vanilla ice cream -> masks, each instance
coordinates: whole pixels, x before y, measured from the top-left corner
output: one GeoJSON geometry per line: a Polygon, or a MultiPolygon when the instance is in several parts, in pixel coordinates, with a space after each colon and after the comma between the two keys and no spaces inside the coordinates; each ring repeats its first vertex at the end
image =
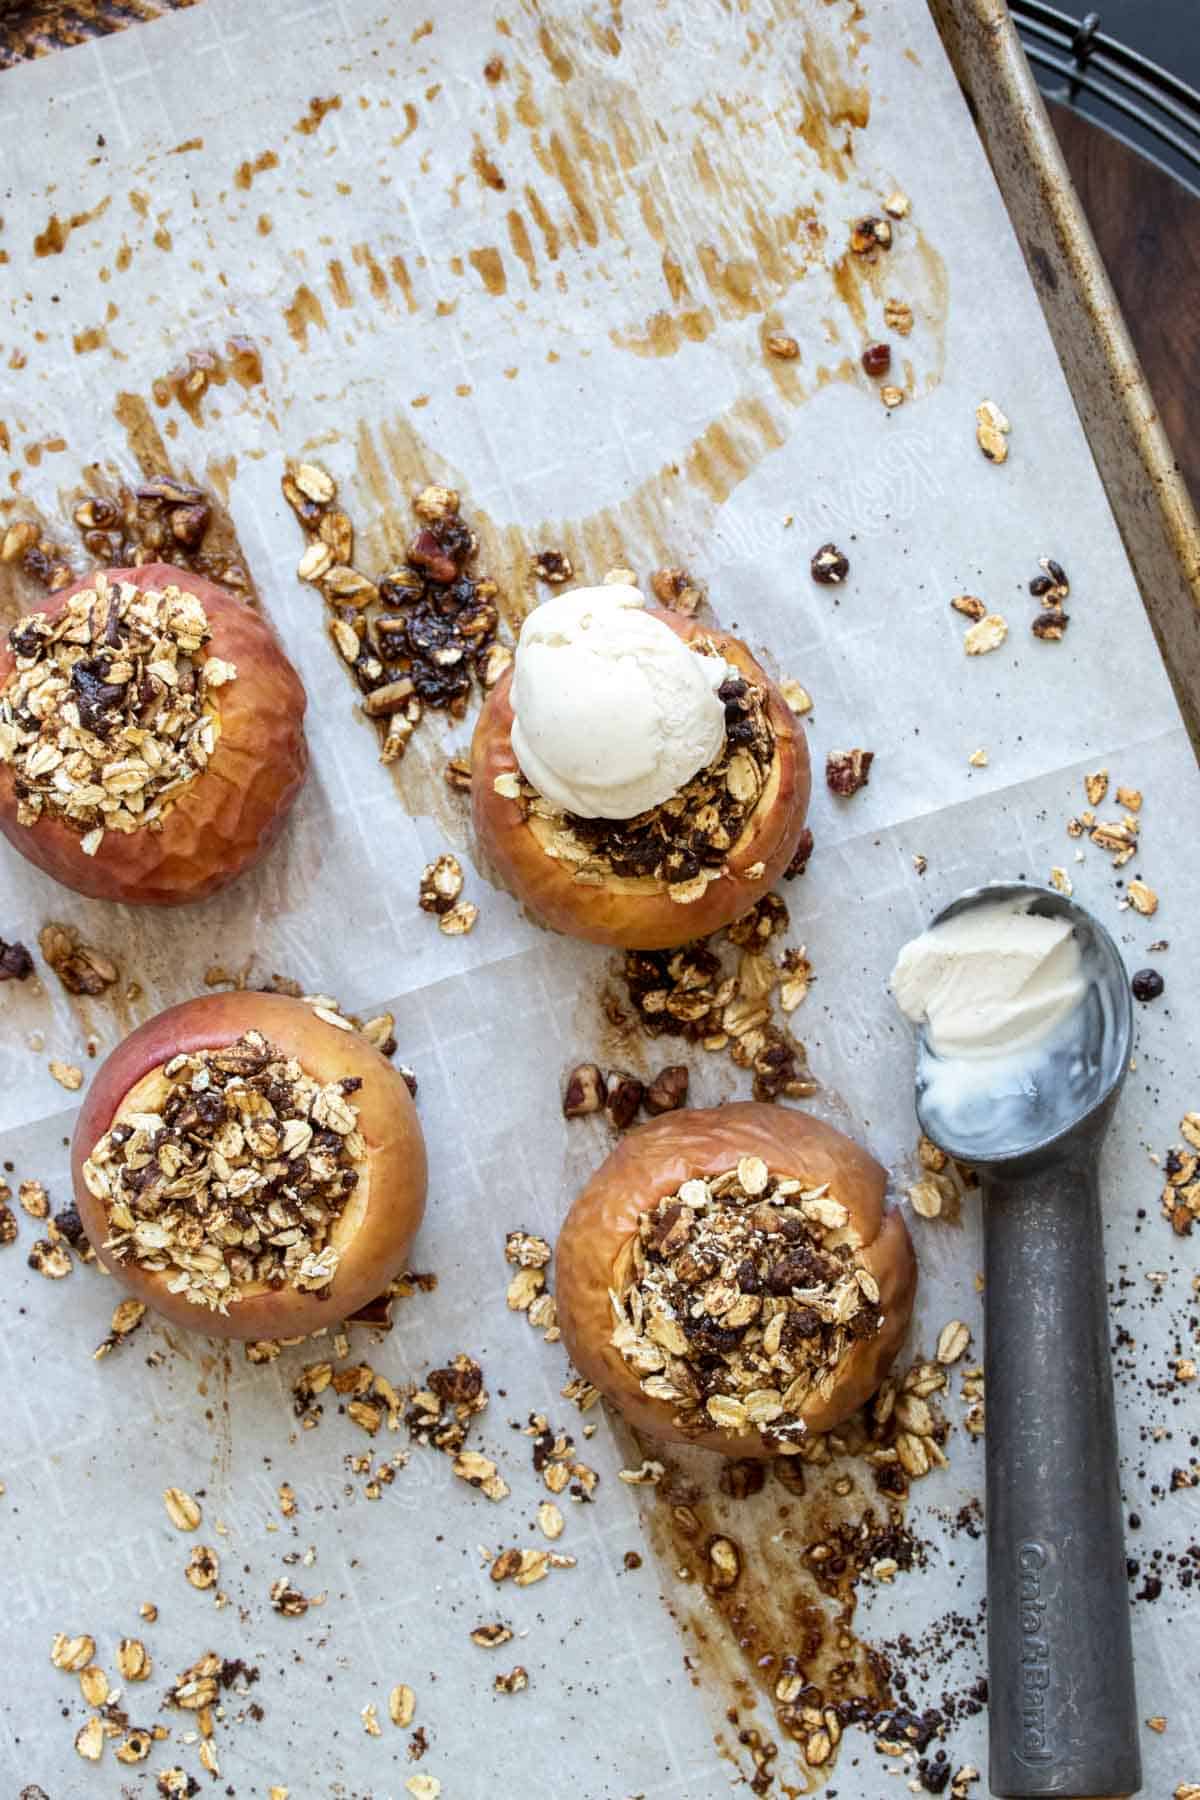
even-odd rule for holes
{"type": "Polygon", "coordinates": [[[979,1059],[1034,1052],[1083,999],[1086,984],[1079,951],[1069,919],[1039,916],[1026,910],[1021,901],[971,907],[932,928],[902,948],[889,982],[898,1005],[909,1018],[925,1025],[927,1042],[934,1055],[946,1059],[979,1059]]]}
{"type": "Polygon", "coordinates": [[[626,584],[574,590],[548,599],[525,619],[517,644],[512,695],[512,748],[525,778],[555,807],[584,818],[628,819],[667,800],[719,755],[725,739],[725,709],[716,692],[729,672],[723,658],[696,653],[664,623],[647,611],[640,590],[626,584]]]}

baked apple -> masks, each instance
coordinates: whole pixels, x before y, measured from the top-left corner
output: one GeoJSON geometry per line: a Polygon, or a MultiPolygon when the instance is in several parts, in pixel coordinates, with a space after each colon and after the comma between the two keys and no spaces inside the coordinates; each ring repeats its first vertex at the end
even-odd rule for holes
{"type": "MultiPolygon", "coordinates": [[[[643,608],[642,618],[657,622],[716,669],[716,745],[712,759],[694,758],[692,775],[660,802],[628,816],[580,816],[537,785],[529,759],[514,748],[514,683],[521,684],[526,621],[514,668],[503,676],[484,703],[472,744],[472,808],[478,845],[504,882],[541,922],[570,936],[629,949],[665,949],[711,933],[748,911],[784,873],[799,848],[811,788],[807,740],[778,688],[739,638],[664,609],[643,608]]],[[[620,683],[633,657],[618,669],[607,700],[602,680],[582,683],[578,722],[570,749],[577,761],[595,743],[597,760],[621,761],[623,733],[636,741],[643,726],[635,707],[622,713],[620,683]],[[588,700],[613,714],[610,722],[588,710],[588,700]]],[[[668,749],[680,736],[672,695],[658,701],[668,749]]],[[[574,697],[565,692],[558,702],[560,736],[571,740],[574,697]]],[[[530,618],[565,601],[582,601],[605,590],[585,590],[544,603],[530,618]]],[[[636,589],[616,589],[643,606],[636,589]]]]}
{"type": "Polygon", "coordinates": [[[886,1173],[865,1150],[834,1128],[801,1113],[753,1102],[667,1115],[626,1135],[576,1199],[560,1234],[556,1255],[558,1318],[574,1365],[637,1427],[662,1439],[691,1443],[737,1458],[799,1453],[807,1433],[829,1430],[850,1415],[877,1389],[896,1355],[911,1314],[918,1274],[903,1217],[883,1209],[886,1173]]]}
{"type": "Polygon", "coordinates": [[[162,1012],[125,1039],[96,1073],[78,1119],[71,1152],[76,1206],[98,1258],[131,1292],[178,1325],[216,1335],[247,1339],[302,1336],[345,1317],[381,1292],[404,1265],[425,1206],[426,1158],[422,1133],[405,1079],[359,1033],[302,1000],[247,992],[202,997],[162,1012]]]}
{"type": "Polygon", "coordinates": [[[0,651],[0,831],[25,857],[57,881],[89,897],[138,904],[172,905],[205,899],[249,868],[270,848],[299,792],[307,769],[303,686],[270,625],[243,602],[201,576],[163,564],[96,572],[50,598],[43,610],[21,619],[0,651]]]}

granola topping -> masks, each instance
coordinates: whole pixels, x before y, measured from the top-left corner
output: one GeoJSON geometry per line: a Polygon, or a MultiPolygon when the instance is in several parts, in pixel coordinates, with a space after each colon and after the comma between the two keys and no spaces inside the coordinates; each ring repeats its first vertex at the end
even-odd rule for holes
{"type": "Polygon", "coordinates": [[[464,717],[475,681],[485,690],[495,685],[512,662],[512,649],[498,641],[497,584],[472,570],[479,540],[461,516],[459,492],[440,485],[426,485],[412,501],[419,528],[407,547],[404,563],[373,580],[353,566],[354,530],[350,516],[339,506],[335,479],[316,464],[300,463],[283,475],[282,490],[308,540],[297,570],[300,579],[316,586],[328,604],[331,637],[364,697],[363,709],[378,725],[383,763],[401,759],[427,708],[446,710],[454,718],[464,717]]]}
{"type": "Polygon", "coordinates": [[[335,1229],[358,1183],[367,1152],[351,1097],[360,1084],[355,1077],[322,1085],[259,1033],[252,1030],[225,1048],[178,1056],[165,1065],[155,1109],[134,1113],[105,1133],[83,1166],[88,1190],[106,1206],[111,1233],[106,1245],[121,1262],[131,1258],[143,1270],[169,1274],[168,1288],[195,1303],[223,1313],[240,1292],[255,1284],[325,1293],[333,1282],[339,1258],[335,1229]]]}
{"type": "MultiPolygon", "coordinates": [[[[719,756],[668,800],[628,820],[586,819],[556,810],[519,772],[497,778],[497,791],[518,801],[526,817],[544,821],[543,847],[547,855],[571,865],[575,882],[597,886],[608,876],[651,878],[667,884],[672,899],[683,906],[701,897],[708,883],[723,874],[727,856],[744,833],[768,783],[776,751],[764,688],[739,675],[730,675],[717,692],[725,710],[725,741],[719,756]]],[[[703,637],[690,646],[699,654],[718,655],[718,649],[703,637]]]]}
{"type": "Polygon", "coordinates": [[[857,1258],[859,1243],[847,1210],[828,1189],[770,1170],[760,1157],[749,1155],[718,1176],[694,1178],[640,1217],[638,1234],[622,1253],[610,1297],[615,1322],[610,1342],[640,1378],[641,1391],[674,1407],[674,1425],[695,1435],[715,1427],[734,1434],[757,1428],[767,1442],[795,1455],[807,1431],[801,1413],[810,1397],[827,1398],[836,1383],[839,1367],[855,1342],[876,1335],[883,1323],[876,1280],[857,1258]]]}
{"type": "Polygon", "coordinates": [[[57,619],[38,612],[22,620],[8,636],[17,667],[0,699],[0,760],[13,768],[20,824],[31,826],[44,816],[60,819],[81,835],[83,851],[94,856],[107,830],[130,833],[142,828],[158,829],[172,799],[206,767],[220,733],[215,691],[236,678],[235,665],[201,654],[211,637],[208,618],[198,598],[173,585],[157,591],[125,582],[113,585],[100,573],[93,586],[73,596],[57,619]]]}

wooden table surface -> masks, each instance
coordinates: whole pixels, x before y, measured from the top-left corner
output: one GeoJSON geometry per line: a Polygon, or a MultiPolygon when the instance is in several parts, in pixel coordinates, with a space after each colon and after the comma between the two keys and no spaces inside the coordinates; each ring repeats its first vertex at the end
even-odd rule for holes
{"type": "MultiPolygon", "coordinates": [[[[1191,403],[1200,381],[1200,201],[1166,173],[1081,114],[1052,101],[1048,110],[1192,496],[1200,505],[1200,410],[1191,403]]],[[[0,0],[0,71],[19,62],[196,4],[199,0],[0,0]]]]}

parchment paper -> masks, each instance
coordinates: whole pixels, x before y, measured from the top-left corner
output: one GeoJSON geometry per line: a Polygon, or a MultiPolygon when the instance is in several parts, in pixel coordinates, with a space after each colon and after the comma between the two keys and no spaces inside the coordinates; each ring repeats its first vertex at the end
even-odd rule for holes
{"type": "MultiPolygon", "coordinates": [[[[336,1414],[301,1434],[287,1392],[305,1347],[267,1367],[156,1326],[97,1363],[115,1291],[89,1269],[53,1286],[24,1265],[34,1224],[4,1256],[2,1532],[6,1578],[0,1759],[9,1792],[36,1781],[52,1796],[151,1791],[147,1771],[197,1760],[179,1730],[139,1769],[84,1765],[71,1746],[86,1709],[48,1655],[54,1631],[92,1632],[112,1680],[115,1637],[144,1635],[156,1664],[138,1720],[205,1647],[260,1664],[261,1724],[218,1725],[223,1787],[241,1793],[402,1795],[413,1772],[436,1775],[448,1800],[488,1795],[711,1796],[736,1777],[712,1744],[727,1697],[693,1684],[654,1557],[626,1572],[623,1552],[643,1550],[637,1494],[615,1478],[628,1452],[599,1410],[582,1419],[560,1395],[564,1358],[504,1307],[503,1233],[518,1225],[553,1236],[577,1183],[607,1150],[605,1127],[560,1120],[560,1074],[602,1047],[596,996],[608,958],[541,934],[475,872],[476,931],[450,941],[415,906],[421,864],[465,832],[439,771],[455,735],[427,725],[393,781],[328,642],[319,600],[293,576],[301,538],[277,488],[284,455],[315,452],[344,485],[368,569],[402,549],[409,491],[426,475],[455,481],[513,614],[530,600],[529,550],[567,549],[581,579],[681,562],[708,588],[716,613],[813,692],[813,757],[856,744],[877,752],[869,787],[848,803],[814,794],[817,855],[786,897],[818,978],[795,1024],[827,1089],[816,1107],[865,1136],[902,1185],[912,1176],[911,1045],[882,988],[897,945],[964,884],[1064,866],[1139,967],[1164,936],[1165,1001],[1139,1013],[1139,1054],[1108,1147],[1105,1182],[1127,1500],[1142,1519],[1130,1555],[1185,1550],[1198,1523],[1195,1491],[1169,1492],[1195,1413],[1170,1364],[1194,1350],[1193,1249],[1158,1216],[1158,1152],[1197,1099],[1197,771],[997,191],[920,0],[607,7],[453,4],[431,16],[368,3],[209,0],[193,10],[7,74],[0,83],[0,420],[6,518],[33,504],[70,535],[62,508],[89,463],[135,472],[128,421],[147,409],[172,465],[224,490],[257,585],[310,689],[314,772],[285,840],[260,873],[207,907],[156,915],[77,901],[7,853],[0,868],[0,933],[32,942],[46,917],[74,921],[142,986],[135,1004],[69,1003],[56,986],[0,988],[0,1157],[65,1201],[73,1104],[46,1072],[50,1056],[90,1066],[134,1020],[198,991],[209,963],[282,972],[356,1010],[395,1009],[401,1058],[417,1068],[433,1181],[416,1260],[440,1285],[402,1305],[390,1338],[355,1349],[398,1383],[463,1349],[481,1358],[494,1399],[477,1433],[515,1489],[495,1508],[420,1452],[375,1505],[342,1460],[373,1446],[336,1414]],[[543,1409],[601,1473],[595,1505],[572,1505],[561,1544],[579,1563],[526,1592],[494,1589],[475,1546],[527,1541],[540,1486],[510,1422],[543,1409]],[[1065,837],[1087,770],[1103,764],[1146,794],[1140,872],[1163,896],[1153,920],[1124,911],[1108,858],[1065,837]],[[263,385],[210,389],[197,420],[151,400],[151,384],[190,351],[238,333],[261,349],[263,385]],[[201,1494],[230,1606],[191,1589],[159,1496],[167,1483],[201,1494]],[[845,268],[848,224],[899,185],[913,206],[874,273],[845,268]],[[1026,583],[1047,553],[1070,573],[1072,628],[1059,645],[1034,641],[1026,583]],[[1000,652],[968,662],[950,596],[978,592],[1012,627],[1000,652]],[[890,415],[856,365],[864,338],[892,340],[906,403],[890,415]],[[431,1747],[418,1765],[385,1715],[389,1687],[411,1683],[431,1747]],[[993,468],[974,447],[974,407],[987,397],[1013,420],[1009,463],[993,468]],[[268,1609],[268,1584],[283,1572],[328,1601],[299,1621],[268,1609]],[[852,559],[844,589],[814,587],[808,557],[832,536],[852,559]],[[494,1655],[469,1643],[471,1627],[499,1616],[519,1637],[494,1655]],[[882,329],[887,294],[914,305],[912,337],[882,329]],[[526,1694],[494,1695],[492,1677],[519,1660],[531,1674],[526,1694]],[[68,226],[59,254],[32,253],[53,213],[68,226]],[[795,363],[763,354],[772,329],[798,338],[795,363]],[[277,1481],[296,1488],[299,1516],[279,1519],[277,1481]],[[286,1569],[282,1554],[313,1544],[316,1564],[286,1569]],[[382,1740],[362,1731],[368,1701],[384,1716],[382,1740]]],[[[951,1404],[950,1468],[919,1485],[910,1515],[932,1546],[928,1565],[864,1600],[859,1629],[880,1640],[980,1607],[983,1543],[943,1539],[942,1522],[980,1492],[982,1456],[951,1404]]],[[[1200,1777],[1182,1565],[1162,1564],[1162,1598],[1134,1604],[1141,1711],[1169,1722],[1145,1741],[1148,1795],[1200,1777]]],[[[912,1351],[956,1316],[979,1328],[977,1218],[912,1223],[923,1274],[912,1351]]],[[[840,1796],[872,1800],[912,1775],[851,1735],[831,1783],[840,1796]]],[[[726,1063],[695,1054],[694,1099],[740,1093],[726,1063]]],[[[983,1720],[953,1730],[952,1760],[985,1764],[983,1720]]],[[[979,1673],[979,1646],[963,1649],[959,1685],[979,1673]]],[[[780,1777],[803,1785],[785,1746],[780,1777]]]]}

